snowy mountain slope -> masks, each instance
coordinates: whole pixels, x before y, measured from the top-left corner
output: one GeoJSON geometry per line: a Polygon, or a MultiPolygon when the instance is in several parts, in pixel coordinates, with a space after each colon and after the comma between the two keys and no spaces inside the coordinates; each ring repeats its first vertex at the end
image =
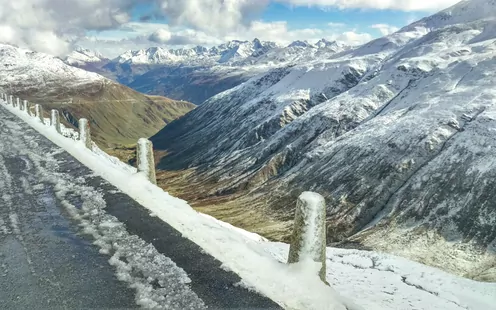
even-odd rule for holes
{"type": "Polygon", "coordinates": [[[94,140],[105,145],[134,143],[139,137],[152,135],[171,121],[194,108],[192,104],[185,102],[178,102],[166,98],[146,96],[96,74],[67,65],[61,60],[44,54],[38,53],[8,45],[0,44],[0,89],[7,93],[15,95],[34,103],[42,103],[47,111],[52,108],[59,109],[66,122],[75,125],[78,118],[87,117],[92,123],[94,140]]]}
{"type": "Polygon", "coordinates": [[[3,65],[0,71],[0,86],[8,91],[20,89],[24,91],[36,90],[37,91],[45,88],[46,91],[53,87],[61,87],[61,81],[68,82],[64,86],[69,88],[96,83],[102,83],[105,79],[100,75],[75,68],[67,65],[61,60],[45,54],[38,53],[8,45],[0,44],[0,58],[3,65]]]}
{"type": "Polygon", "coordinates": [[[66,56],[65,61],[67,63],[71,65],[84,65],[94,63],[108,62],[109,60],[99,53],[88,49],[84,49],[79,47],[66,56]]]}
{"type": "Polygon", "coordinates": [[[330,241],[358,242],[364,246],[396,253],[470,277],[485,280],[496,279],[496,207],[493,202],[496,168],[493,151],[496,145],[491,132],[496,130],[496,80],[493,73],[496,68],[496,1],[473,0],[462,2],[446,10],[408,26],[393,34],[327,58],[276,69],[210,99],[198,109],[168,126],[153,138],[156,147],[170,154],[160,161],[163,170],[193,169],[186,182],[195,183],[195,193],[184,193],[190,197],[204,198],[236,194],[226,200],[238,199],[237,205],[257,209],[268,218],[285,221],[291,218],[294,198],[303,190],[315,190],[328,197],[328,237],[330,241]],[[418,247],[410,249],[413,240],[418,247]]]}
{"type": "Polygon", "coordinates": [[[323,39],[315,45],[303,45],[295,43],[282,48],[273,42],[267,42],[256,39],[252,41],[242,41],[234,40],[211,48],[207,48],[199,46],[191,49],[166,49],[158,47],[135,51],[129,51],[121,55],[103,67],[89,70],[100,73],[132,88],[149,94],[164,95],[177,99],[190,101],[199,104],[214,95],[238,85],[259,74],[267,72],[269,69],[286,65],[291,63],[326,57],[350,48],[338,42],[330,42],[323,39]]]}
{"type": "Polygon", "coordinates": [[[124,63],[129,64],[150,64],[148,65],[160,64],[175,63],[180,61],[184,59],[190,55],[185,55],[177,54],[162,48],[158,47],[152,47],[144,50],[128,51],[114,59],[113,61],[122,64],[124,63]]]}

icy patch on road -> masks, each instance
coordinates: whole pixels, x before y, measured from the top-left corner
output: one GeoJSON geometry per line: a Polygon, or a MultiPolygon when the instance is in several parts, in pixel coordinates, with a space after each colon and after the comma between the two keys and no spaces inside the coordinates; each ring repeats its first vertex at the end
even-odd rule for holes
{"type": "Polygon", "coordinates": [[[0,232],[1,232],[5,235],[11,234],[10,233],[10,231],[7,226],[4,220],[0,217],[0,232]]]}
{"type": "MultiPolygon", "coordinates": [[[[136,289],[136,303],[141,306],[147,308],[174,309],[202,309],[206,308],[203,302],[191,289],[188,285],[191,281],[185,272],[171,260],[158,252],[153,245],[147,243],[135,235],[130,235],[123,224],[114,217],[105,212],[106,204],[102,194],[87,186],[74,184],[63,180],[58,176],[44,178],[55,185],[55,194],[72,217],[80,223],[84,233],[92,236],[95,240],[94,244],[100,247],[100,253],[110,255],[109,264],[115,267],[118,280],[128,283],[131,288],[136,289]],[[80,209],[73,205],[70,201],[78,198],[83,202],[80,209]]],[[[47,176],[47,171],[40,173],[47,176]]]]}

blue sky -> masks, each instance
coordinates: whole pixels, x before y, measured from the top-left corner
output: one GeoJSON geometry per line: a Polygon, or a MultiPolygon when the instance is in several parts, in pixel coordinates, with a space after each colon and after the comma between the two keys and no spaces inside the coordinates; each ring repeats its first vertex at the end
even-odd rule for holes
{"type": "Polygon", "coordinates": [[[337,8],[299,7],[293,7],[279,3],[271,3],[263,14],[261,19],[268,21],[287,20],[292,28],[305,28],[310,26],[317,27],[323,27],[329,23],[338,23],[345,24],[353,28],[367,30],[368,26],[375,24],[387,24],[398,27],[402,27],[411,21],[425,16],[429,14],[428,12],[405,12],[393,10],[350,9],[341,10],[337,8]]]}

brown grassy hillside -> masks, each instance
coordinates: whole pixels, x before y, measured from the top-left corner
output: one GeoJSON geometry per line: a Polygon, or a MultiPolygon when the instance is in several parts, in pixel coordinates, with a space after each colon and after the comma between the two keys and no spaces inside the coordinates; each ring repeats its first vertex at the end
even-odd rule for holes
{"type": "Polygon", "coordinates": [[[188,102],[172,100],[164,97],[144,95],[122,85],[106,80],[77,86],[77,88],[51,87],[49,91],[38,90],[34,91],[21,91],[15,94],[34,103],[39,103],[43,105],[45,110],[56,109],[60,111],[62,117],[66,122],[77,126],[77,119],[84,117],[89,119],[92,129],[92,134],[94,141],[104,148],[111,148],[119,146],[134,144],[141,137],[148,137],[154,134],[170,122],[192,110],[195,106],[188,102]]]}

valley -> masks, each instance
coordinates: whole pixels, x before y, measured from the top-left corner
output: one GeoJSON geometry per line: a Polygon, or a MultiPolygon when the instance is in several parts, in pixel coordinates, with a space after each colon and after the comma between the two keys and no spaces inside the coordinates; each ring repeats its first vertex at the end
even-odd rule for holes
{"type": "Polygon", "coordinates": [[[493,176],[496,172],[493,150],[496,142],[492,137],[496,96],[494,90],[496,5],[495,1],[473,0],[466,1],[407,26],[397,32],[332,56],[278,67],[209,99],[192,112],[167,126],[152,138],[156,149],[164,155],[157,164],[163,172],[163,187],[188,200],[199,210],[278,240],[286,240],[296,197],[304,190],[316,191],[327,197],[328,242],[334,245],[353,245],[396,254],[475,279],[495,280],[496,209],[493,203],[493,176]],[[243,220],[247,211],[252,221],[243,220]]]}

